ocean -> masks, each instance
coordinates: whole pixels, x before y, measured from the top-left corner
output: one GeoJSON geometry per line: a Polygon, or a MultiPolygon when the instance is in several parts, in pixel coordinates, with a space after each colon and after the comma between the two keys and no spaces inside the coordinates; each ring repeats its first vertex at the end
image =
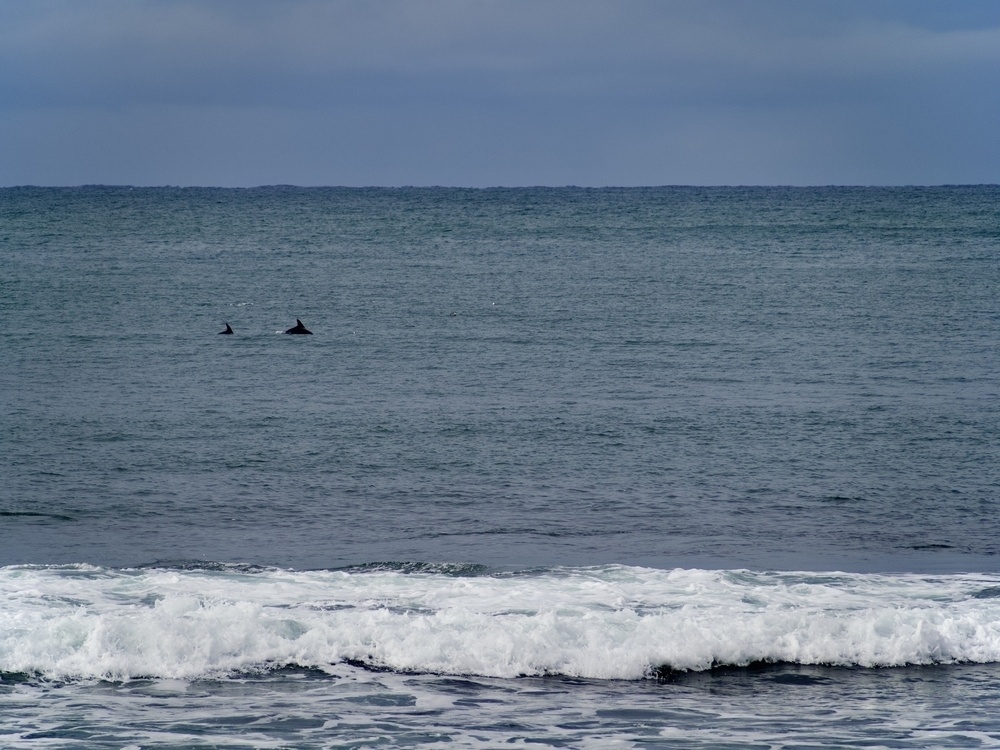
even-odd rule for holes
{"type": "Polygon", "coordinates": [[[0,747],[63,748],[614,748],[1000,747],[1000,187],[872,188],[141,188],[0,188],[0,747]],[[284,335],[299,319],[313,335],[284,335]]]}

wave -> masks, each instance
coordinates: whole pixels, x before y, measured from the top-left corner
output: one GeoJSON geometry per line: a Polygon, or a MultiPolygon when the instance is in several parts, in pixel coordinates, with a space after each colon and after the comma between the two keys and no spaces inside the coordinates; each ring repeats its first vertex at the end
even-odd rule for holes
{"type": "Polygon", "coordinates": [[[324,670],[348,663],[378,670],[492,677],[559,675],[597,679],[636,680],[673,672],[770,663],[878,667],[1000,661],[1000,577],[983,574],[929,576],[652,569],[620,566],[485,573],[477,566],[392,563],[328,571],[296,571],[219,564],[121,570],[86,565],[0,567],[0,674],[30,674],[52,679],[205,678],[292,666],[324,670]]]}

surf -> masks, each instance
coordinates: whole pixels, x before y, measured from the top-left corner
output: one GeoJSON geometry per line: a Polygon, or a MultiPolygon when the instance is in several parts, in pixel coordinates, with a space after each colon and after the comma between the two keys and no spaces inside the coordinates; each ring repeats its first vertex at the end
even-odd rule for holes
{"type": "Polygon", "coordinates": [[[327,670],[343,664],[396,672],[507,678],[552,675],[603,680],[661,679],[668,674],[764,664],[820,665],[874,668],[916,665],[1000,662],[1000,601],[996,576],[962,574],[938,576],[651,569],[617,566],[482,574],[476,567],[452,569],[416,568],[308,571],[219,566],[208,568],[107,569],[88,566],[17,566],[0,569],[0,672],[38,674],[50,679],[207,678],[294,666],[327,670]]]}

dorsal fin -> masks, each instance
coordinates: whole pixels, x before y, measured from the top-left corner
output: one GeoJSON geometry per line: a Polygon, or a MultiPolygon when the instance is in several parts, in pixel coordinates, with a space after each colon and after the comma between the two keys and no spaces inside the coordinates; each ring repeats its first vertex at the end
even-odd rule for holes
{"type": "Polygon", "coordinates": [[[286,334],[311,334],[312,332],[307,329],[304,325],[300,319],[296,318],[296,326],[293,327],[285,331],[286,334]]]}

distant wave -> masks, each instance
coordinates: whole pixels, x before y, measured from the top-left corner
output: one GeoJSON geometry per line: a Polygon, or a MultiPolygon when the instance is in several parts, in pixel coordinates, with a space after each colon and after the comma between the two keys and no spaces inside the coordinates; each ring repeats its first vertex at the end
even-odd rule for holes
{"type": "Polygon", "coordinates": [[[71,517],[63,514],[31,511],[20,511],[0,510],[0,517],[16,517],[39,518],[45,518],[57,520],[68,521],[75,520],[71,517]]]}
{"type": "Polygon", "coordinates": [[[241,566],[209,565],[116,570],[84,565],[0,567],[0,673],[32,674],[51,679],[202,678],[293,666],[328,669],[344,663],[391,671],[499,677],[562,675],[598,679],[645,679],[672,672],[771,663],[872,667],[1000,661],[1000,577],[978,574],[932,576],[649,569],[612,566],[486,574],[477,566],[382,563],[346,570],[302,572],[241,566]]]}

